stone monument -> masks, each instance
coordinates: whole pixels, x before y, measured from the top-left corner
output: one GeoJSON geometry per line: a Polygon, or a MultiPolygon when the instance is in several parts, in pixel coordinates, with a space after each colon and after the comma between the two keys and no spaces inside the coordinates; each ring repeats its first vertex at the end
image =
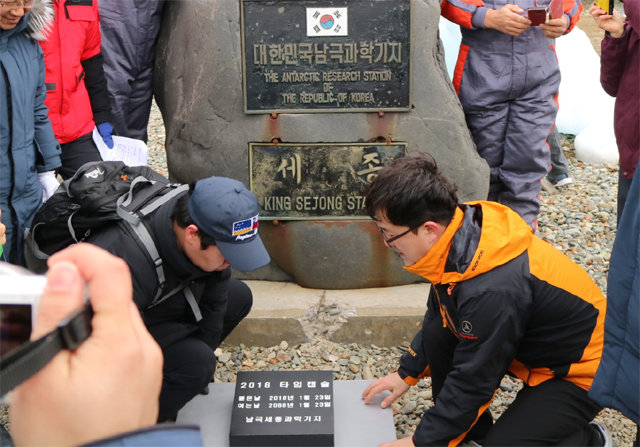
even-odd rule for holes
{"type": "Polygon", "coordinates": [[[271,256],[271,264],[250,274],[235,273],[238,278],[293,281],[305,287],[327,289],[380,287],[412,283],[422,279],[403,270],[401,260],[383,242],[376,227],[362,208],[362,191],[385,162],[411,152],[422,151],[432,154],[445,174],[457,184],[461,201],[485,199],[488,189],[488,166],[477,154],[456,95],[446,71],[442,44],[438,36],[439,4],[436,0],[191,0],[187,2],[168,2],[157,49],[154,92],[165,122],[167,157],[170,179],[185,183],[216,174],[240,179],[254,191],[261,202],[260,234],[271,256]]]}

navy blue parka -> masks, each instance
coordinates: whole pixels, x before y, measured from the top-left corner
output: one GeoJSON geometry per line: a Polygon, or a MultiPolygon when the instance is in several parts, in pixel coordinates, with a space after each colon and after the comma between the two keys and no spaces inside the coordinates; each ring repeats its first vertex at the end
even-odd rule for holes
{"type": "Polygon", "coordinates": [[[601,405],[617,409],[637,424],[640,424],[640,246],[640,180],[636,172],[619,225],[612,251],[608,279],[607,296],[608,304],[606,317],[603,356],[589,393],[590,397],[601,405]]]}

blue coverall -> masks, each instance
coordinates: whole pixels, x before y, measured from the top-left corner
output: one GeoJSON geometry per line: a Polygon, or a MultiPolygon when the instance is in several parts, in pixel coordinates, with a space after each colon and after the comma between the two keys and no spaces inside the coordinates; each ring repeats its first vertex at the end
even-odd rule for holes
{"type": "MultiPolygon", "coordinates": [[[[517,211],[528,224],[535,228],[537,215],[540,207],[539,199],[541,180],[550,170],[550,157],[546,139],[553,127],[557,112],[557,97],[560,80],[560,72],[552,39],[546,37],[539,27],[531,26],[516,37],[483,26],[487,9],[500,9],[508,3],[515,4],[525,11],[535,6],[534,0],[486,0],[443,0],[441,4],[442,16],[461,26],[462,39],[453,81],[464,111],[467,123],[476,144],[478,152],[490,166],[490,187],[488,200],[499,202],[517,211]]],[[[578,19],[583,4],[574,0],[563,0],[563,8],[569,24],[566,32],[571,31],[578,19]]]]}

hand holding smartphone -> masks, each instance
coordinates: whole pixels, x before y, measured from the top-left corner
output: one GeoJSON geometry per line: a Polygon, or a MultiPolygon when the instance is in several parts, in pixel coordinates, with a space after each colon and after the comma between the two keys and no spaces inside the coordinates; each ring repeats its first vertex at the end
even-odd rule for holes
{"type": "Polygon", "coordinates": [[[547,8],[541,7],[536,7],[534,8],[529,8],[527,11],[529,20],[531,21],[531,26],[539,26],[547,21],[548,15],[547,8]]]}

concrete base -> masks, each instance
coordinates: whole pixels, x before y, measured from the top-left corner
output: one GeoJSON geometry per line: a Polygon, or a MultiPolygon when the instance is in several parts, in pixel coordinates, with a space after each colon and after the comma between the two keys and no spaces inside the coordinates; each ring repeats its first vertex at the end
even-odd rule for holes
{"type": "Polygon", "coordinates": [[[240,323],[225,341],[226,345],[244,345],[274,346],[285,340],[290,344],[295,344],[310,341],[314,336],[322,334],[329,340],[339,343],[353,343],[382,346],[393,346],[410,342],[422,323],[430,286],[424,283],[384,288],[333,290],[303,288],[294,283],[286,282],[256,281],[245,281],[254,294],[254,305],[248,317],[240,323]]]}

